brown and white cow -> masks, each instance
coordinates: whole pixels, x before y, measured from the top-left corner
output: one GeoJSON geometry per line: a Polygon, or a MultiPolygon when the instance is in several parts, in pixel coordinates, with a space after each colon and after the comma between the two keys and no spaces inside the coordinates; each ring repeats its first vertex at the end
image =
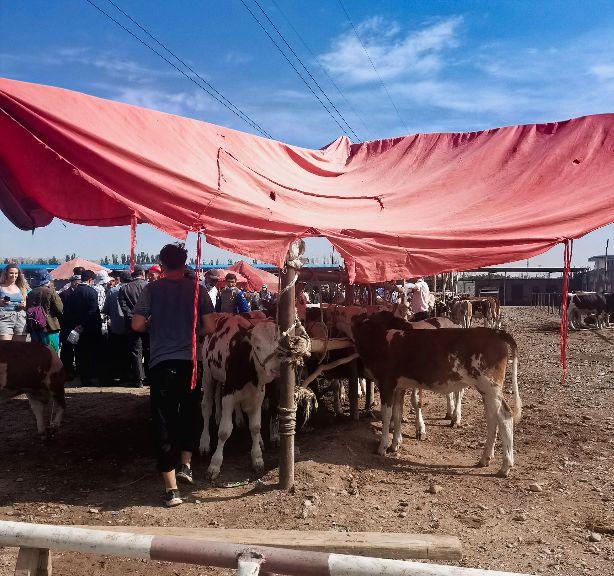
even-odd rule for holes
{"type": "Polygon", "coordinates": [[[452,303],[451,310],[451,317],[454,322],[464,328],[470,328],[472,321],[472,304],[467,300],[457,300],[452,303]]]}
{"type": "Polygon", "coordinates": [[[610,294],[602,294],[591,292],[581,292],[577,293],[568,294],[568,304],[567,317],[570,329],[578,329],[584,324],[583,315],[594,315],[596,328],[600,330],[604,325],[609,326],[609,316],[614,310],[614,297],[610,294]]]}
{"type": "MultiPolygon", "coordinates": [[[[368,313],[368,308],[357,306],[336,306],[326,309],[327,322],[347,337],[352,338],[351,319],[358,315],[368,313]]],[[[444,316],[429,318],[422,321],[408,322],[394,314],[390,319],[398,329],[423,329],[430,330],[438,328],[459,328],[459,326],[444,316]]],[[[446,402],[447,406],[445,418],[451,420],[451,427],[460,424],[461,416],[463,391],[460,390],[446,395],[446,402]]],[[[426,438],[426,429],[422,412],[422,401],[419,389],[412,390],[411,401],[415,416],[416,437],[421,440],[426,438]]],[[[390,314],[386,311],[378,311],[383,315],[390,314]]]]}
{"type": "Polygon", "coordinates": [[[210,453],[210,441],[209,422],[213,412],[214,400],[217,405],[216,416],[218,423],[218,442],[207,472],[209,479],[219,475],[222,462],[224,445],[233,430],[233,414],[238,408],[247,414],[252,441],[251,458],[253,468],[260,472],[263,468],[261,426],[261,411],[267,385],[279,375],[280,361],[277,355],[279,339],[277,328],[273,321],[258,318],[254,319],[245,318],[240,315],[220,314],[215,319],[215,330],[206,336],[203,345],[203,391],[202,410],[204,425],[199,448],[201,453],[210,453]]]}
{"type": "Polygon", "coordinates": [[[37,430],[40,436],[52,436],[60,426],[65,406],[65,375],[64,368],[57,354],[48,347],[38,343],[10,341],[0,341],[0,402],[6,401],[25,392],[36,420],[37,430]],[[53,406],[50,424],[48,429],[44,415],[44,407],[53,399],[53,406]]]}
{"type": "Polygon", "coordinates": [[[351,329],[356,348],[367,369],[375,379],[379,387],[382,406],[382,435],[378,453],[384,455],[388,448],[390,421],[394,417],[394,435],[391,451],[397,451],[401,441],[402,398],[406,389],[427,389],[443,394],[457,391],[469,386],[476,387],[483,399],[488,429],[483,453],[478,465],[487,466],[492,458],[497,432],[501,433],[503,452],[503,463],[497,475],[506,477],[514,464],[513,445],[513,423],[521,417],[521,406],[517,378],[517,346],[512,336],[505,332],[488,328],[423,330],[396,329],[388,314],[358,315],[351,320],[351,329]],[[509,406],[502,394],[507,364],[511,356],[512,363],[512,385],[514,397],[513,407],[509,406]]]}

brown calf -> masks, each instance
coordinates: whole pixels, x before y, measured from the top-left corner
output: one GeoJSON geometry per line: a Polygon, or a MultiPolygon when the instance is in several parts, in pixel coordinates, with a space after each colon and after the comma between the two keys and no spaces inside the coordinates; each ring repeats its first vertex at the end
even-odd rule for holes
{"type": "Polygon", "coordinates": [[[486,443],[478,466],[488,466],[493,455],[497,431],[501,432],[503,451],[503,463],[498,475],[506,477],[514,464],[513,447],[513,423],[521,417],[521,405],[517,380],[517,346],[512,336],[503,331],[486,328],[463,330],[442,328],[437,330],[407,330],[391,328],[392,323],[388,315],[377,314],[372,316],[362,315],[352,318],[352,333],[356,348],[367,369],[377,382],[380,392],[382,408],[382,436],[378,452],[383,455],[388,447],[388,435],[391,417],[395,419],[395,433],[391,450],[396,451],[401,441],[402,398],[405,390],[424,388],[443,394],[458,391],[469,386],[475,386],[483,398],[488,429],[486,443]],[[508,359],[513,361],[512,378],[514,402],[511,408],[503,397],[503,387],[508,359]]]}
{"type": "Polygon", "coordinates": [[[59,428],[65,407],[65,398],[64,393],[65,375],[63,366],[57,354],[47,347],[41,344],[32,342],[0,341],[0,403],[23,393],[27,395],[32,410],[35,415],[38,433],[42,436],[47,432],[47,427],[44,417],[44,407],[52,399],[54,403],[49,430],[50,436],[59,428]]]}

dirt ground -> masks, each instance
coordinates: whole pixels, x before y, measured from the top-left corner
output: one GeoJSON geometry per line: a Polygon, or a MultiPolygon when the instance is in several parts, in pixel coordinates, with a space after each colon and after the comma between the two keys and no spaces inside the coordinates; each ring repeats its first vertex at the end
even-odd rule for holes
{"type": "MultiPolygon", "coordinates": [[[[203,480],[207,462],[194,461],[196,484],[184,505],[170,511],[161,507],[161,483],[154,471],[150,437],[147,389],[109,388],[68,389],[68,411],[58,439],[53,445],[43,445],[36,439],[34,420],[24,397],[0,405],[0,519],[59,524],[133,525],[397,532],[411,532],[458,535],[463,544],[465,566],[544,574],[614,574],[614,536],[603,534],[599,543],[589,540],[593,523],[614,523],[614,330],[584,330],[570,334],[568,378],[562,385],[557,317],[532,308],[504,308],[505,323],[520,345],[519,379],[524,415],[515,430],[516,465],[508,480],[493,476],[500,464],[500,445],[490,469],[475,468],[486,433],[480,397],[474,390],[466,392],[461,428],[451,429],[446,424],[444,399],[427,393],[425,411],[428,439],[416,441],[408,401],[405,410],[405,441],[397,455],[383,458],[375,454],[380,425],[366,416],[357,423],[332,419],[297,438],[296,490],[292,494],[275,490],[277,457],[273,451],[266,454],[267,473],[255,484],[244,439],[235,433],[229,442],[220,480],[229,483],[250,479],[250,483],[236,487],[213,487],[203,480]],[[433,482],[442,488],[436,495],[428,491],[433,482]],[[536,482],[542,491],[528,488],[536,482]]],[[[150,575],[152,563],[57,552],[54,557],[54,575],[150,575]]],[[[155,563],[157,575],[223,573],[210,568],[155,563]]],[[[12,574],[17,550],[0,547],[0,576],[12,574]]]]}

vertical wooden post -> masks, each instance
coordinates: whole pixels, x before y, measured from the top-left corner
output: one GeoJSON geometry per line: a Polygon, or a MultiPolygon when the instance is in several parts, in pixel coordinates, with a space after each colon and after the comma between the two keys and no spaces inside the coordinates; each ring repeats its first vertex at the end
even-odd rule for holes
{"type": "MultiPolygon", "coordinates": [[[[296,376],[294,364],[289,357],[281,363],[280,374],[280,447],[279,470],[279,482],[281,489],[290,490],[294,484],[294,448],[296,413],[294,398],[296,376]]],[[[281,287],[278,305],[278,319],[280,333],[288,332],[289,337],[295,334],[293,328],[296,318],[295,285],[300,265],[300,257],[304,250],[304,242],[300,240],[292,243],[286,258],[286,265],[281,273],[281,287]]]]}
{"type": "Polygon", "coordinates": [[[359,421],[359,403],[358,392],[359,380],[356,360],[355,360],[348,365],[349,369],[350,377],[348,381],[349,389],[350,418],[355,421],[359,421]]]}
{"type": "Polygon", "coordinates": [[[20,547],[19,550],[15,570],[15,576],[51,576],[52,572],[51,558],[50,551],[46,549],[24,547],[20,547]]]}

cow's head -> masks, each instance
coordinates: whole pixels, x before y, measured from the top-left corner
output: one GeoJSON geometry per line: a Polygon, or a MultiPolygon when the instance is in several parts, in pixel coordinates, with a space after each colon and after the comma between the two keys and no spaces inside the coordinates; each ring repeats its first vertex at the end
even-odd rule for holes
{"type": "Polygon", "coordinates": [[[367,312],[366,308],[359,306],[329,306],[325,311],[326,313],[326,323],[334,328],[333,329],[338,331],[348,338],[353,339],[352,330],[352,319],[367,312]]]}
{"type": "Polygon", "coordinates": [[[282,357],[282,354],[279,348],[279,335],[276,324],[271,321],[262,321],[255,324],[249,332],[249,336],[251,347],[251,355],[257,371],[264,376],[264,381],[269,382],[279,376],[282,357]]]}

